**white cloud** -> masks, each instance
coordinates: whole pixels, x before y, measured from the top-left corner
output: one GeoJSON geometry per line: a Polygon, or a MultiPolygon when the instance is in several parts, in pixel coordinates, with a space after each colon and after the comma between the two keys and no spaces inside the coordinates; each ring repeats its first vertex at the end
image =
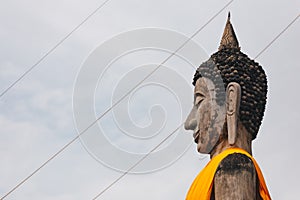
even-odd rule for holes
{"type": "MultiPolygon", "coordinates": [[[[0,197],[36,168],[72,138],[76,136],[72,113],[72,98],[73,84],[80,66],[92,50],[98,45],[109,38],[123,31],[150,26],[171,29],[190,35],[201,26],[219,9],[228,1],[212,1],[208,2],[194,1],[119,1],[111,0],[104,8],[76,32],[3,97],[0,100],[0,130],[1,134],[0,147],[0,156],[2,160],[0,168],[0,197]]],[[[298,186],[299,166],[297,151],[299,111],[298,79],[299,65],[298,46],[299,20],[257,60],[265,67],[269,77],[270,87],[267,111],[263,126],[254,145],[254,154],[261,166],[274,199],[294,199],[299,196],[298,186]]],[[[4,3],[0,9],[1,44],[0,51],[0,92],[7,87],[50,48],[78,24],[89,12],[100,4],[95,1],[31,1],[21,2],[12,0],[4,3]]],[[[75,143],[6,199],[83,199],[92,198],[120,174],[99,164],[85,151],[79,142],[75,143]]],[[[235,1],[227,10],[231,11],[233,24],[236,30],[243,51],[253,57],[298,14],[299,1],[264,1],[245,2],[235,1]]],[[[140,175],[128,175],[103,195],[102,199],[118,199],[122,197],[126,199],[183,199],[190,184],[203,165],[197,158],[195,148],[191,148],[180,160],[173,165],[156,173],[140,175]]],[[[227,14],[223,12],[197,35],[196,41],[205,47],[206,52],[212,53],[217,50],[227,14]]]]}

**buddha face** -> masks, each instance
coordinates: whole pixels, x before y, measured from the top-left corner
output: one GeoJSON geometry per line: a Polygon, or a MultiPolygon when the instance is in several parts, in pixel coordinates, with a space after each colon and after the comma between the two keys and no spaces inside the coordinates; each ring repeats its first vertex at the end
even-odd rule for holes
{"type": "Polygon", "coordinates": [[[197,143],[197,149],[199,153],[210,153],[216,145],[219,139],[221,134],[223,133],[223,129],[225,121],[225,105],[219,106],[216,101],[216,96],[215,87],[212,81],[206,78],[202,77],[196,81],[194,92],[194,104],[192,109],[185,122],[185,130],[193,130],[193,135],[195,143],[197,143]]]}

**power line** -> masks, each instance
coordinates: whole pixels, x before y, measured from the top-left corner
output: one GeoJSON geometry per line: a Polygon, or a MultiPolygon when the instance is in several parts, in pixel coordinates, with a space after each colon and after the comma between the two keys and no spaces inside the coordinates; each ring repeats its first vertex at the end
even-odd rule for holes
{"type": "MultiPolygon", "coordinates": [[[[113,108],[117,105],[136,88],[149,77],[161,66],[165,63],[174,55],[194,37],[206,26],[231,3],[234,1],[232,0],[223,8],[217,13],[205,24],[200,28],[187,40],[174,52],[169,56],[159,65],[145,77],[134,87],[130,90],[121,98],[101,115],[91,124],[74,138],[69,142],[65,145],[57,152],[52,156],[38,168],[34,171],[17,185],[4,196],[0,199],[3,199],[13,192],[15,190],[30,178],[42,168],[46,165],[58,155],[62,152],[70,145],[74,142],[91,127],[99,120],[104,116],[113,108]]],[[[148,153],[138,161],[131,167],[119,177],[97,195],[94,199],[96,199],[115,184],[121,179],[125,176],[155,150],[162,144],[179,129],[182,125],[182,124],[177,128],[169,135],[155,147],[148,153]]],[[[290,26],[299,18],[300,14],[295,17],[296,18],[291,21],[269,44],[261,51],[258,54],[254,59],[258,57],[272,45],[290,26]]],[[[103,5],[110,0],[107,0],[103,5]]],[[[74,29],[73,33],[76,30],[74,29]]]]}
{"type": "Polygon", "coordinates": [[[294,23],[295,23],[298,18],[299,18],[300,14],[298,14],[283,30],[270,42],[267,46],[260,51],[254,59],[256,59],[258,57],[268,49],[281,35],[294,23]]]}
{"type": "Polygon", "coordinates": [[[29,175],[24,179],[8,192],[2,197],[1,196],[1,200],[2,200],[8,196],[13,192],[19,187],[23,184],[30,178],[46,165],[53,159],[69,146],[71,144],[76,140],[78,139],[79,135],[74,138],[67,144],[53,155],[45,162],[39,167],[35,170],[29,175]]]}
{"type": "MultiPolygon", "coordinates": [[[[205,24],[199,29],[184,43],[163,62],[148,75],[141,81],[131,90],[127,93],[118,101],[114,104],[108,109],[99,117],[91,124],[74,138],[68,143],[65,145],[45,162],[17,185],[6,194],[1,199],[5,198],[19,187],[30,178],[46,165],[58,155],[62,152],[70,145],[75,141],[91,127],[114,107],[120,102],[133,90],[139,85],[146,79],[150,76],[162,65],[174,55],[186,44],[195,36],[207,25],[221,12],[231,3],[234,1],[232,0],[205,24]]],[[[181,125],[161,142],[152,150],[136,163],[124,173],[98,194],[94,199],[96,199],[100,196],[111,187],[115,184],[126,175],[141,162],[150,154],[169,138],[172,135],[179,129],[182,124],[181,125]]],[[[258,54],[255,58],[255,59],[258,57],[272,45],[290,26],[298,19],[300,15],[296,15],[298,16],[290,23],[261,51],[258,54]]],[[[30,72],[30,70],[29,70],[19,79],[21,80],[26,74],[30,72]]],[[[6,91],[6,92],[2,93],[0,97],[4,95],[13,85],[6,91]]],[[[55,48],[52,50],[50,50],[48,54],[50,54],[55,48]]],[[[107,2],[110,0],[108,0],[102,4],[102,6],[107,2]]],[[[60,45],[63,41],[61,43],[56,46],[56,47],[60,45]]],[[[80,28],[78,26],[76,29],[80,28]]],[[[73,33],[76,30],[74,29],[73,33]]],[[[15,85],[18,81],[16,81],[15,85]]],[[[38,61],[41,62],[42,60],[38,61]]],[[[38,62],[36,65],[39,64],[38,62]]],[[[83,21],[82,24],[84,23],[83,21]]]]}
{"type": "MultiPolygon", "coordinates": [[[[22,185],[30,178],[40,170],[52,160],[62,152],[69,146],[73,143],[91,127],[95,124],[109,112],[133,91],[142,83],[155,72],[158,68],[164,64],[174,55],[181,49],[193,38],[202,30],[215,18],[227,7],[235,0],[231,0],[221,9],[213,16],[201,27],[181,45],[171,54],[160,64],[146,76],[139,82],[130,90],[110,107],[85,129],[82,131],[75,137],[69,142],[66,144],[58,151],[52,156],[48,159],[39,167],[35,170],[29,175],[25,178],[13,188],[2,197],[1,200],[5,198],[22,185]]],[[[102,5],[103,5],[110,0],[106,0],[102,5]]],[[[93,13],[97,12],[95,10],[93,13]]],[[[91,15],[88,16],[92,16],[92,13],[91,15]]],[[[30,72],[29,70],[27,73],[30,72]]],[[[17,83],[18,81],[14,82],[17,83]]],[[[83,21],[82,24],[84,23],[83,21]]],[[[32,69],[34,68],[33,66],[32,69]]],[[[20,80],[22,79],[21,77],[20,80]]]]}
{"type": "MultiPolygon", "coordinates": [[[[91,200],[95,200],[99,197],[125,176],[140,163],[146,158],[162,144],[179,129],[183,124],[183,123],[178,127],[161,142],[156,146],[149,152],[143,157],[139,160],[126,171],[122,174],[116,179],[112,182],[106,187],[98,194],[91,200]]],[[[266,50],[271,46],[271,44],[275,42],[288,28],[299,18],[300,14],[292,21],[292,22],[288,24],[288,26],[281,31],[263,50],[259,52],[255,58],[255,59],[258,57],[266,50]]],[[[198,34],[193,34],[192,37],[193,37],[198,34]]],[[[198,30],[196,33],[199,32],[198,30]]],[[[224,9],[223,7],[222,11],[224,9]]],[[[215,14],[214,18],[216,16],[215,14]]],[[[207,22],[206,25],[208,24],[207,22]]]]}
{"type": "Polygon", "coordinates": [[[55,45],[49,50],[39,59],[29,68],[17,79],[8,87],[0,94],[0,98],[3,96],[13,87],[20,81],[29,73],[43,61],[47,57],[53,52],[67,39],[84,24],[95,14],[108,2],[111,0],[106,0],[100,5],[92,12],[80,23],[73,29],[55,45]]]}
{"type": "Polygon", "coordinates": [[[99,197],[115,184],[119,181],[125,176],[139,164],[145,159],[153,152],[159,147],[172,136],[175,132],[179,130],[179,128],[185,123],[183,123],[180,125],[166,137],[150,151],[146,154],[133,165],[126,171],[111,183],[106,187],[91,200],[95,200],[99,197]]]}
{"type": "MultiPolygon", "coordinates": [[[[116,179],[112,182],[99,193],[92,199],[94,200],[98,198],[103,194],[115,184],[119,181],[124,177],[133,169],[146,158],[162,144],[179,129],[183,124],[183,123],[178,127],[161,142],[156,146],[149,152],[143,157],[139,160],[126,171],[122,174],[116,179]]],[[[201,31],[205,27],[215,18],[227,7],[235,0],[231,0],[221,9],[213,16],[201,27],[187,40],[174,52],[166,59],[156,68],[152,71],[148,77],[153,73],[162,65],[168,60],[175,54],[184,46],[201,31]]],[[[139,85],[138,83],[137,87],[139,85]]],[[[126,97],[125,95],[124,98],[126,97]]]]}

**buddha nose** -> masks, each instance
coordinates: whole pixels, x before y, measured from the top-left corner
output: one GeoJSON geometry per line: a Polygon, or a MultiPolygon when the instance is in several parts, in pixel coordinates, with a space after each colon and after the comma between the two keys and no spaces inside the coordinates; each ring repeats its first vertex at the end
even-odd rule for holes
{"type": "Polygon", "coordinates": [[[187,130],[195,130],[195,129],[197,125],[196,114],[196,110],[194,107],[189,114],[184,124],[184,128],[187,130]]]}

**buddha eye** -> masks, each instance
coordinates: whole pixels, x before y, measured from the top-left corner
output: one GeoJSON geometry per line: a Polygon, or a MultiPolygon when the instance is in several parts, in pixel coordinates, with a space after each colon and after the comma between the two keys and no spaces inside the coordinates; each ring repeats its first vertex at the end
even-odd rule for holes
{"type": "Polygon", "coordinates": [[[199,94],[196,94],[195,98],[194,105],[198,107],[205,98],[205,96],[201,94],[197,93],[199,94]]]}
{"type": "Polygon", "coordinates": [[[203,99],[198,98],[195,103],[196,106],[199,106],[204,99],[202,98],[203,99]]]}

